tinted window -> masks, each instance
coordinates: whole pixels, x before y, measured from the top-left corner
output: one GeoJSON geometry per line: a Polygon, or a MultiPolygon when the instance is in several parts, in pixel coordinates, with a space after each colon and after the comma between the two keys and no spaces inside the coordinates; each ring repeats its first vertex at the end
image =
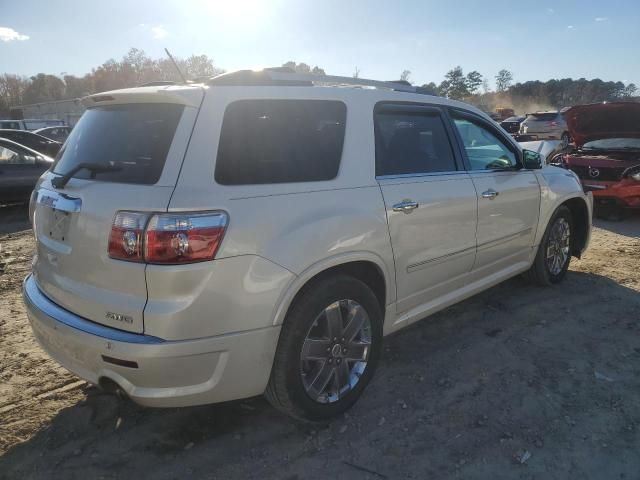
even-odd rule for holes
{"type": "Polygon", "coordinates": [[[343,146],[346,116],[346,107],[342,102],[307,100],[244,100],[232,103],[227,108],[224,116],[216,165],[215,178],[218,183],[229,185],[320,181],[333,179],[337,176],[343,146]]]}
{"type": "MultiPolygon", "coordinates": [[[[130,104],[92,108],[85,112],[57,156],[53,172],[64,175],[80,163],[96,163],[118,167],[118,171],[99,173],[95,176],[96,180],[112,182],[144,184],[154,184],[160,178],[175,131],[183,110],[183,106],[171,104],[130,104]]],[[[90,171],[80,170],[73,177],[87,179],[93,177],[90,171]]]]}
{"type": "Polygon", "coordinates": [[[376,175],[391,175],[455,171],[456,167],[450,143],[440,115],[436,113],[388,113],[380,113],[376,115],[376,175]]]}

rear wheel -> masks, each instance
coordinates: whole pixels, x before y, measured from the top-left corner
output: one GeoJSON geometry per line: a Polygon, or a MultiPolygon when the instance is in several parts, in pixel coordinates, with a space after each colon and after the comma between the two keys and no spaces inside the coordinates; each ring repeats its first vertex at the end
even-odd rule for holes
{"type": "Polygon", "coordinates": [[[566,206],[560,206],[556,211],[549,222],[539,247],[534,261],[528,273],[529,278],[536,283],[545,286],[549,286],[560,282],[565,276],[569,266],[571,257],[573,226],[571,212],[566,206]]]}
{"type": "Polygon", "coordinates": [[[366,284],[352,277],[340,275],[319,280],[306,288],[292,306],[283,326],[266,395],[268,399],[275,407],[292,416],[308,420],[323,420],[344,412],[354,404],[372,377],[380,354],[382,339],[382,314],[378,300],[366,284]]]}

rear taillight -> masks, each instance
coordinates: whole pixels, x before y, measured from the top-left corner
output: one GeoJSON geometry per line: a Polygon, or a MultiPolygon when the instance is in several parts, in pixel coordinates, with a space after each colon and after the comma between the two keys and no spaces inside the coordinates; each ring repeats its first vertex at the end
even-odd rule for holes
{"type": "Polygon", "coordinates": [[[554,121],[550,121],[549,123],[548,121],[548,126],[552,127],[556,127],[558,126],[558,122],[554,121]]]}
{"type": "Polygon", "coordinates": [[[143,254],[143,248],[144,230],[148,220],[149,215],[145,213],[123,211],[117,213],[114,219],[109,237],[108,252],[110,257],[117,259],[140,262],[144,261],[143,254]]]}
{"type": "Polygon", "coordinates": [[[149,214],[133,212],[118,212],[114,220],[109,241],[109,256],[118,259],[158,264],[181,264],[212,260],[215,256],[224,235],[228,222],[228,215],[224,212],[217,212],[173,214],[149,214]]]}
{"type": "Polygon", "coordinates": [[[226,229],[228,216],[223,212],[213,212],[209,213],[187,214],[157,214],[152,217],[147,227],[145,239],[145,260],[149,263],[159,263],[164,264],[187,263],[212,260],[215,256],[226,229]]]}

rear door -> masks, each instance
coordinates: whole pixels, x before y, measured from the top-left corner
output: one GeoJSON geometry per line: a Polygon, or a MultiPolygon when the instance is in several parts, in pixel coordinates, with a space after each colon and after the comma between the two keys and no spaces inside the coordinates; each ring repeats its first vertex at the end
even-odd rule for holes
{"type": "Polygon", "coordinates": [[[538,222],[540,203],[540,187],[535,174],[531,171],[520,168],[519,152],[500,131],[488,122],[477,116],[453,109],[451,113],[460,143],[465,154],[466,165],[478,193],[477,251],[474,270],[485,269],[487,274],[496,272],[520,262],[528,262],[535,236],[538,222]]]}
{"type": "Polygon", "coordinates": [[[147,299],[145,279],[145,264],[112,259],[108,255],[108,238],[117,211],[166,211],[179,171],[202,97],[202,90],[194,88],[172,96],[155,93],[147,95],[109,95],[102,105],[88,109],[70,135],[51,172],[45,175],[38,191],[34,220],[37,243],[37,255],[33,272],[41,290],[56,303],[78,315],[98,323],[133,332],[143,332],[143,309],[147,299]],[[50,180],[68,173],[84,162],[116,167],[115,171],[99,173],[84,169],[78,170],[63,188],[54,188],[50,180]]]}
{"type": "Polygon", "coordinates": [[[377,107],[375,112],[376,146],[376,174],[384,198],[395,261],[398,303],[397,310],[401,314],[435,299],[454,289],[471,269],[475,258],[477,209],[477,199],[473,183],[454,153],[451,131],[443,119],[442,111],[437,107],[385,103],[377,107]]]}

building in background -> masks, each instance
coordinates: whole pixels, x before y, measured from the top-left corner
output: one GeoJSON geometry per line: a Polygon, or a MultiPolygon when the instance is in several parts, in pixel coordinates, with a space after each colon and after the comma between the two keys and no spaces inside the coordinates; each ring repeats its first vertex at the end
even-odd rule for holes
{"type": "Polygon", "coordinates": [[[85,109],[81,102],[80,98],[63,100],[11,107],[11,117],[14,119],[34,119],[61,120],[67,125],[74,126],[77,122],[85,109]]]}

